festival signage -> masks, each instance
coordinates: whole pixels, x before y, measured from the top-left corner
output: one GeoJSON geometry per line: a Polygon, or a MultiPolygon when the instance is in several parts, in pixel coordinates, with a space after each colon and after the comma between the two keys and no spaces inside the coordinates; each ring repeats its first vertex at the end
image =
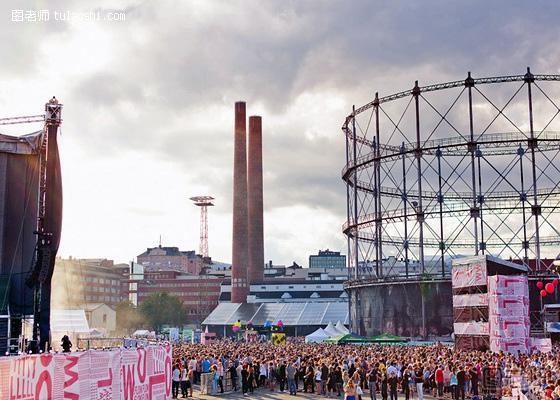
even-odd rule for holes
{"type": "Polygon", "coordinates": [[[526,276],[518,275],[512,276],[497,275],[488,277],[488,295],[511,296],[528,296],[528,280],[526,276]]]}
{"type": "Polygon", "coordinates": [[[272,344],[276,346],[285,346],[286,344],[286,337],[285,333],[272,333],[271,338],[272,344]]]}
{"type": "Polygon", "coordinates": [[[481,307],[488,306],[488,297],[486,293],[473,293],[475,294],[453,295],[453,308],[470,307],[481,307]]]}
{"type": "Polygon", "coordinates": [[[490,333],[491,337],[500,338],[528,338],[530,333],[530,322],[528,317],[514,317],[492,316],[490,318],[490,333]]]}
{"type": "Polygon", "coordinates": [[[481,336],[485,335],[486,336],[490,334],[489,322],[472,322],[462,322],[454,323],[454,331],[455,335],[470,335],[481,336]]]}
{"type": "Polygon", "coordinates": [[[515,355],[519,353],[527,353],[530,347],[529,344],[529,340],[525,338],[510,338],[508,339],[496,338],[490,337],[490,350],[493,352],[506,352],[515,355]]]}
{"type": "Polygon", "coordinates": [[[512,317],[525,316],[529,316],[529,298],[526,296],[512,296],[502,295],[504,296],[488,295],[489,307],[489,314],[496,316],[512,317]]]}
{"type": "Polygon", "coordinates": [[[90,350],[83,352],[35,355],[27,355],[0,358],[0,399],[28,400],[37,399],[61,400],[66,399],[140,400],[171,399],[171,382],[172,360],[171,346],[148,346],[144,348],[126,349],[116,349],[104,351],[90,350]]]}
{"type": "Polygon", "coordinates": [[[549,338],[531,338],[530,345],[531,343],[531,351],[533,352],[550,353],[552,350],[552,346],[551,339],[549,338]]]}
{"type": "Polygon", "coordinates": [[[487,283],[487,273],[485,260],[480,258],[475,258],[471,263],[459,264],[453,265],[452,272],[452,288],[461,288],[481,286],[485,286],[487,283]]]}

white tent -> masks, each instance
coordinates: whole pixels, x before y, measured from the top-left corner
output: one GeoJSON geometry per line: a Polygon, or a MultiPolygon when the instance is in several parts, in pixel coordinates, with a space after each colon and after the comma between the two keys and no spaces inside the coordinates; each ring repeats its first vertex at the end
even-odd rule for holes
{"type": "Polygon", "coordinates": [[[305,342],[308,343],[321,343],[328,339],[329,335],[321,328],[317,329],[317,330],[310,334],[305,337],[305,342]]]}
{"type": "Polygon", "coordinates": [[[349,334],[350,332],[339,319],[335,327],[341,334],[349,334]]]}
{"type": "Polygon", "coordinates": [[[333,322],[329,322],[327,326],[324,329],[324,331],[329,337],[340,336],[342,333],[338,331],[332,323],[333,322]]]}

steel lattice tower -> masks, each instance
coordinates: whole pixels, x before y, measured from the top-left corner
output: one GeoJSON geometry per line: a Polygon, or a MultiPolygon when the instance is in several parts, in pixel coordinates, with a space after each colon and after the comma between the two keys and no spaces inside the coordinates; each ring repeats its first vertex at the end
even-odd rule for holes
{"type": "Polygon", "coordinates": [[[534,260],[534,272],[547,273],[548,264],[542,262],[545,257],[556,257],[560,234],[560,75],[533,74],[528,68],[525,74],[474,79],[470,73],[463,80],[423,86],[416,83],[408,90],[382,97],[376,94],[370,102],[354,109],[344,122],[342,129],[346,140],[346,164],[341,174],[347,186],[347,221],[342,228],[348,239],[350,279],[381,278],[405,279],[428,276],[450,276],[450,259],[464,255],[487,254],[528,264],[534,260]]]}
{"type": "Polygon", "coordinates": [[[199,253],[204,257],[208,257],[208,206],[215,206],[211,201],[215,199],[210,196],[196,196],[189,199],[194,202],[194,205],[200,207],[201,212],[200,215],[200,238],[199,253]]]}

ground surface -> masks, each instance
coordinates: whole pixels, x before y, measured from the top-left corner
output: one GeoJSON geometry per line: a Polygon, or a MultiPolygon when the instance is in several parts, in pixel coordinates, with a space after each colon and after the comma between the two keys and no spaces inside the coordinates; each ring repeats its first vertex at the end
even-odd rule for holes
{"type": "MultiPolygon", "coordinates": [[[[193,391],[193,399],[216,400],[221,398],[228,399],[238,399],[243,398],[248,399],[271,400],[305,399],[326,400],[330,398],[324,396],[320,396],[313,394],[298,392],[297,396],[292,396],[287,392],[282,393],[278,391],[272,392],[270,390],[258,389],[252,395],[244,396],[240,391],[236,392],[229,392],[222,394],[218,394],[214,396],[210,395],[202,395],[196,385],[193,391]]],[[[370,400],[369,393],[361,397],[364,400],[370,400]]],[[[423,395],[426,400],[431,400],[434,398],[427,395],[423,395]]],[[[404,395],[400,392],[398,399],[404,400],[404,395]]],[[[344,397],[338,397],[330,397],[331,400],[337,399],[342,400],[344,397]]],[[[379,392],[377,395],[377,400],[382,400],[379,392]]],[[[181,395],[179,395],[179,399],[182,399],[181,395]]],[[[412,399],[416,399],[416,397],[412,397],[412,399]]]]}

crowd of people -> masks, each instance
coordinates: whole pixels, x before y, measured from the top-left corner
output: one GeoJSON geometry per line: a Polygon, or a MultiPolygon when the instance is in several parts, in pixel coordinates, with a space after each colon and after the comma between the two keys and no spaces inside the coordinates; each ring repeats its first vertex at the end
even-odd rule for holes
{"type": "Polygon", "coordinates": [[[284,346],[275,346],[269,343],[241,343],[222,339],[210,345],[182,344],[174,346],[173,395],[177,399],[180,388],[182,397],[192,396],[193,385],[200,385],[215,394],[230,390],[239,391],[248,397],[257,389],[261,390],[285,392],[295,396],[299,393],[312,393],[326,397],[342,397],[349,400],[423,399],[426,394],[439,399],[463,400],[467,399],[512,397],[531,400],[542,399],[560,399],[560,353],[555,350],[550,354],[514,355],[474,351],[463,351],[441,344],[426,346],[369,345],[365,346],[322,344],[307,344],[293,339],[284,346]]]}

